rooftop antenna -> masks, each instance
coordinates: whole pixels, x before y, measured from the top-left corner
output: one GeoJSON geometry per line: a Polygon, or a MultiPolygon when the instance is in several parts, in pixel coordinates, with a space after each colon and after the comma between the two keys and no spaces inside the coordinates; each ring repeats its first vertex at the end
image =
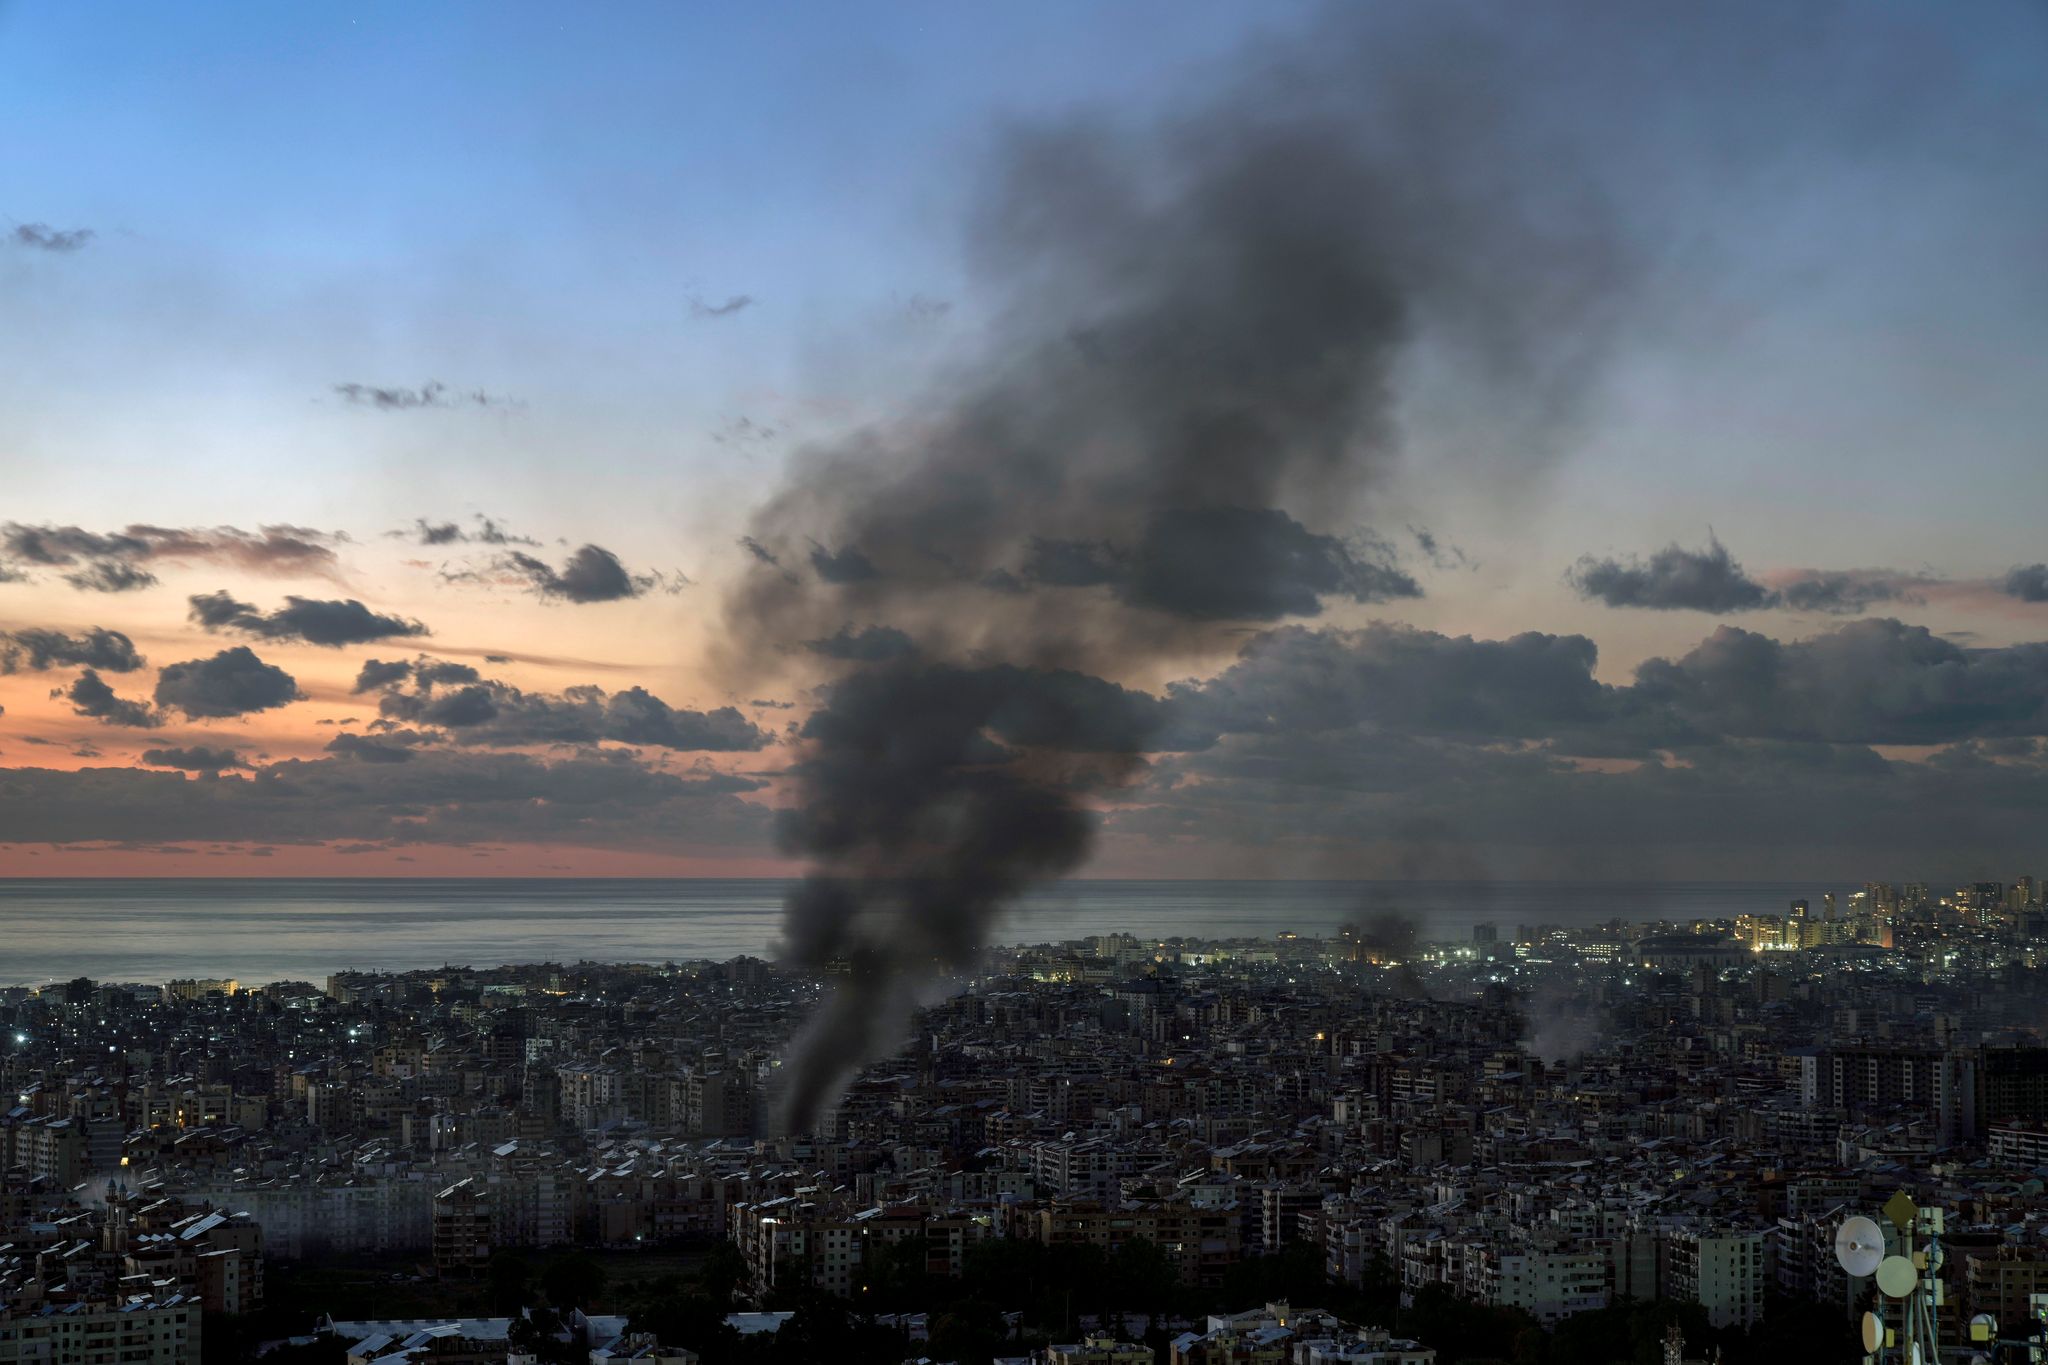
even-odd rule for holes
{"type": "Polygon", "coordinates": [[[1944,1228],[1943,1210],[1921,1208],[1901,1190],[1881,1210],[1895,1231],[1889,1236],[1875,1220],[1857,1215],[1846,1220],[1836,1233],[1835,1248],[1838,1263],[1852,1279],[1874,1276],[1879,1295],[1873,1311],[1865,1313],[1860,1326],[1866,1365],[1938,1365],[1938,1310],[1945,1298],[1943,1283],[1938,1273],[1946,1256],[1939,1240],[1944,1228]],[[1897,1303],[1900,1317],[1896,1328],[1886,1323],[1886,1300],[1897,1303]],[[1916,1233],[1926,1240],[1916,1249],[1916,1233]]]}

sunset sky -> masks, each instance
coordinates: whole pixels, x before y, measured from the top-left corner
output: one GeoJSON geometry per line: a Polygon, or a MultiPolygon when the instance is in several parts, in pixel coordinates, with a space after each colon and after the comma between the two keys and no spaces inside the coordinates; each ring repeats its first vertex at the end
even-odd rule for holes
{"type": "MultiPolygon", "coordinates": [[[[926,657],[1065,669],[1157,703],[1132,768],[1087,784],[1096,876],[1987,876],[2043,870],[2048,783],[2048,16],[2029,4],[1741,7],[1750,23],[1648,22],[1610,7],[1443,6],[1429,34],[1308,4],[1187,3],[46,5],[0,4],[0,632],[0,875],[770,875],[799,866],[774,835],[821,696],[881,655],[831,643],[906,633],[926,657]],[[1119,523],[1111,424],[1061,500],[1019,513],[985,606],[918,576],[937,540],[874,544],[875,511],[820,506],[830,468],[924,496],[1043,343],[1087,348],[1129,319],[1121,226],[1178,238],[1242,125],[1338,45],[1379,73],[1420,50],[1454,74],[1411,100],[1336,96],[1374,171],[1421,166],[1406,118],[1441,142],[1426,191],[1399,175],[1381,233],[1403,315],[1388,331],[1387,405],[1342,434],[1374,450],[1356,478],[1273,480],[1275,524],[1316,571],[1261,598],[1156,591],[1143,557],[1162,521],[1119,523]],[[1103,622],[1097,648],[1019,643],[1038,612],[1103,622]],[[748,611],[788,583],[817,634],[748,611]],[[1138,188],[1091,181],[1099,155],[1138,188]]],[[[1241,302],[1224,252],[1128,286],[1143,303],[1169,283],[1241,302]]],[[[1201,311],[1258,368],[1292,314],[1201,311]]],[[[1033,439],[1130,404],[1083,392],[1033,439]]]]}

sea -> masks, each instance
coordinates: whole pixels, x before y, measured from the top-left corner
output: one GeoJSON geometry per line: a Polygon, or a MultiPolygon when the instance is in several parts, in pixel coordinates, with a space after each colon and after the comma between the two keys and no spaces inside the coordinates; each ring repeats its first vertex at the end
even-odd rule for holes
{"type": "MultiPolygon", "coordinates": [[[[0,879],[0,986],[35,985],[82,976],[104,981],[157,983],[180,977],[234,977],[247,986],[288,979],[318,982],[339,970],[404,970],[526,962],[723,960],[741,955],[773,956],[788,881],[768,879],[0,879]]],[[[1426,939],[1468,941],[1476,924],[1589,926],[1616,919],[1633,922],[1727,917],[1747,911],[1781,911],[1790,895],[1819,897],[1819,889],[1772,883],[1068,880],[1031,891],[1001,917],[991,938],[997,943],[1046,943],[1120,931],[1155,939],[1330,935],[1345,922],[1395,910],[1419,919],[1426,939]]]]}

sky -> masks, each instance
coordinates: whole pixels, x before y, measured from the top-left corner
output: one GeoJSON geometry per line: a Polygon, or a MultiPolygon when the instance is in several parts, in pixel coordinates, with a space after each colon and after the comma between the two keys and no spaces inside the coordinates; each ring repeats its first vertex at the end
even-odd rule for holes
{"type": "Polygon", "coordinates": [[[956,837],[953,818],[1073,817],[1074,842],[1002,844],[1021,876],[2003,877],[2035,869],[2048,797],[2048,383],[2048,21],[2035,6],[1210,4],[0,5],[0,590],[0,875],[895,875],[956,837]]]}

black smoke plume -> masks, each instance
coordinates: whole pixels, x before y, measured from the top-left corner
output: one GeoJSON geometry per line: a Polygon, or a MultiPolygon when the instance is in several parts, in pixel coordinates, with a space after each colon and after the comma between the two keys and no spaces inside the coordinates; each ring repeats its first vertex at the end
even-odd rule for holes
{"type": "Polygon", "coordinates": [[[787,908],[784,954],[798,964],[841,971],[843,983],[799,1043],[791,1066],[786,1122],[806,1131],[857,1066],[894,1043],[917,984],[973,955],[994,918],[1026,885],[1076,869],[1091,849],[1095,799],[1114,792],[1156,750],[1199,742],[1175,738],[1173,703],[1116,683],[1214,656],[1248,624],[1317,616],[1333,603],[1383,603],[1422,591],[1394,550],[1363,523],[1363,499],[1395,461],[1410,379],[1470,385],[1531,466],[1543,461],[1605,349],[1619,287],[1630,272],[1606,206],[1567,146],[1519,107],[1489,45],[1430,21],[1427,32],[1366,31],[1355,10],[1332,8],[1305,40],[1268,45],[1201,101],[1137,128],[1081,118],[1000,136],[969,222],[969,257],[999,317],[984,346],[957,365],[912,417],[800,453],[788,483],[747,528],[748,572],[726,601],[726,637],[740,679],[767,683],[792,670],[833,669],[800,738],[795,804],[781,838],[812,870],[787,908]]]}

